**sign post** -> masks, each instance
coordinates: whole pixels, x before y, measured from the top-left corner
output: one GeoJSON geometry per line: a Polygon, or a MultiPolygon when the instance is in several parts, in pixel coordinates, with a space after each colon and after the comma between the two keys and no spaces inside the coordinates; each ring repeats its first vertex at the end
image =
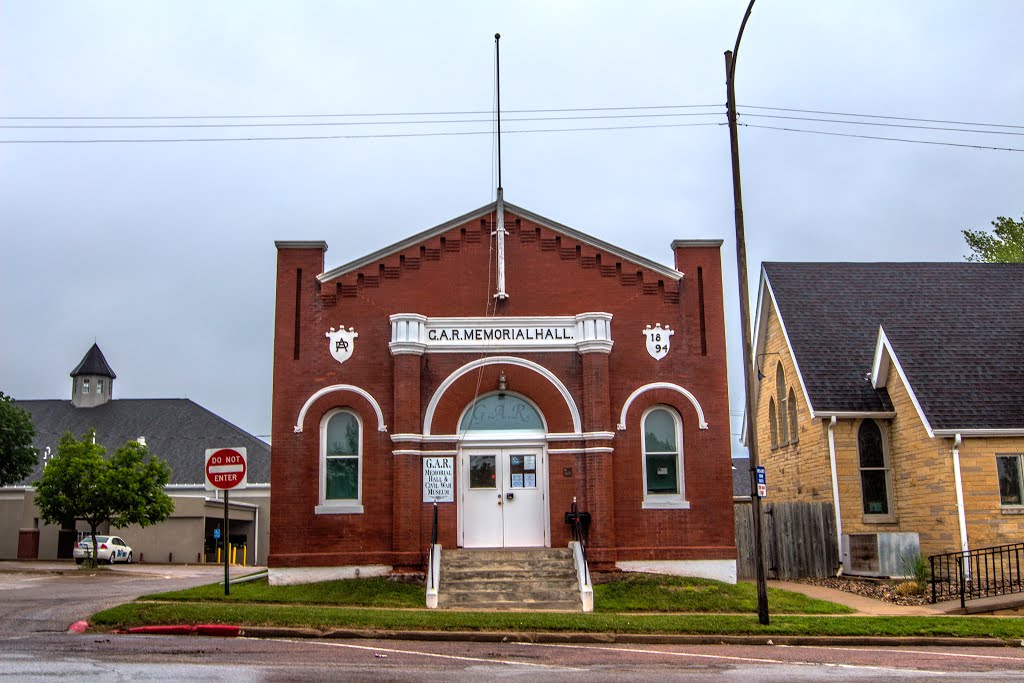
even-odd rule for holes
{"type": "Polygon", "coordinates": [[[224,529],[222,542],[224,551],[224,593],[227,597],[230,592],[229,566],[230,562],[229,501],[229,492],[233,489],[244,489],[247,485],[247,454],[245,448],[217,448],[205,450],[205,471],[206,475],[205,486],[207,490],[224,491],[224,529]]]}

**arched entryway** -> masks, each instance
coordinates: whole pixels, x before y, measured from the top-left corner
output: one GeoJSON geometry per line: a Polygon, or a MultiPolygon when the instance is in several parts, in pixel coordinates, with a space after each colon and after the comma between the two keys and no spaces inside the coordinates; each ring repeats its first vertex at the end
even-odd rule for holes
{"type": "Polygon", "coordinates": [[[547,457],[545,445],[546,426],[540,410],[525,397],[507,392],[496,392],[476,398],[464,411],[459,421],[459,544],[465,548],[502,547],[543,547],[549,545],[550,527],[547,500],[547,457]]]}

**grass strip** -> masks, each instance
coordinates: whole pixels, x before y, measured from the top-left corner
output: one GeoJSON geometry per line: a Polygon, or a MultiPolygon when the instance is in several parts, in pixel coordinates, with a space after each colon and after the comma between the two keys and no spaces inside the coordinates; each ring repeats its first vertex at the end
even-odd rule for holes
{"type": "Polygon", "coordinates": [[[423,608],[425,600],[423,585],[387,581],[383,576],[373,578],[342,580],[296,585],[270,586],[266,578],[239,585],[231,585],[230,596],[225,596],[223,585],[213,584],[147,596],[147,600],[196,602],[305,604],[312,605],[407,608],[423,608]]]}
{"type": "Polygon", "coordinates": [[[305,627],[323,630],[336,629],[503,631],[594,632],[648,634],[663,633],[741,635],[910,636],[993,637],[1016,642],[1024,639],[1024,618],[932,617],[775,616],[768,626],[760,626],[755,615],[555,613],[463,612],[424,610],[383,610],[299,605],[188,603],[130,603],[95,614],[90,621],[95,628],[112,629],[146,625],[220,623],[247,626],[305,627]]]}
{"type": "MultiPolygon", "coordinates": [[[[232,587],[230,596],[224,596],[222,586],[215,584],[148,596],[148,600],[198,602],[242,603],[409,608],[422,608],[424,604],[424,591],[421,585],[392,582],[382,578],[342,580],[300,585],[270,586],[265,578],[232,587]]],[[[731,584],[685,577],[637,574],[612,582],[595,586],[595,610],[607,613],[636,612],[757,613],[756,587],[750,583],[731,584]]],[[[845,614],[854,612],[850,608],[785,590],[769,589],[769,599],[774,612],[790,614],[845,614]]]]}
{"type": "MultiPolygon", "coordinates": [[[[611,613],[634,612],[740,613],[757,613],[757,602],[756,585],[752,583],[729,584],[715,581],[687,577],[645,574],[632,574],[612,582],[596,585],[594,599],[595,611],[611,613]]],[[[846,606],[811,598],[799,593],[777,589],[769,589],[769,602],[773,612],[780,614],[847,614],[855,611],[846,606]]]]}

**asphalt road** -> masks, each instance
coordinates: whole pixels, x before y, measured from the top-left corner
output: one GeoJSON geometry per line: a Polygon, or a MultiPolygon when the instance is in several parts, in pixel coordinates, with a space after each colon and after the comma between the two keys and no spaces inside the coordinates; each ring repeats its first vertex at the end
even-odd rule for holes
{"type": "Polygon", "coordinates": [[[17,636],[0,634],[0,678],[24,681],[66,680],[71,681],[304,681],[392,681],[443,682],[509,679],[542,680],[546,683],[622,681],[785,681],[789,683],[828,680],[861,681],[914,681],[926,679],[1024,680],[1024,648],[875,648],[655,645],[633,646],[349,640],[220,639],[216,638],[53,633],[17,636]]]}
{"type": "MultiPolygon", "coordinates": [[[[181,589],[223,580],[223,567],[214,565],[117,565],[93,571],[82,570],[72,563],[34,563],[0,562],[0,634],[15,633],[64,632],[74,622],[88,618],[91,614],[132,600],[144,594],[181,589]]],[[[232,577],[253,572],[253,568],[232,568],[232,577]]]]}
{"type": "Polygon", "coordinates": [[[213,582],[222,577],[222,568],[148,565],[97,572],[80,571],[71,566],[57,568],[61,573],[13,571],[0,561],[0,680],[33,681],[257,681],[403,681],[442,682],[515,679],[550,683],[620,681],[784,681],[788,683],[827,680],[862,681],[901,681],[931,679],[1024,680],[1024,647],[830,647],[826,646],[546,644],[427,641],[263,639],[68,633],[68,625],[96,611],[148,593],[213,582]]]}

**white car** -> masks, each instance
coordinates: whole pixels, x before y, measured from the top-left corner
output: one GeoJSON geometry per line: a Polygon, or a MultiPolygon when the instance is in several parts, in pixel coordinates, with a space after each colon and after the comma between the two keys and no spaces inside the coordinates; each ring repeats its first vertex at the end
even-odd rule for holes
{"type": "MultiPolygon", "coordinates": [[[[133,559],[132,550],[120,537],[106,535],[97,535],[96,539],[98,546],[96,557],[97,562],[105,562],[111,564],[117,562],[132,563],[133,559]]],[[[81,564],[88,558],[92,556],[92,536],[86,536],[75,545],[73,553],[76,563],[81,564]]]]}

